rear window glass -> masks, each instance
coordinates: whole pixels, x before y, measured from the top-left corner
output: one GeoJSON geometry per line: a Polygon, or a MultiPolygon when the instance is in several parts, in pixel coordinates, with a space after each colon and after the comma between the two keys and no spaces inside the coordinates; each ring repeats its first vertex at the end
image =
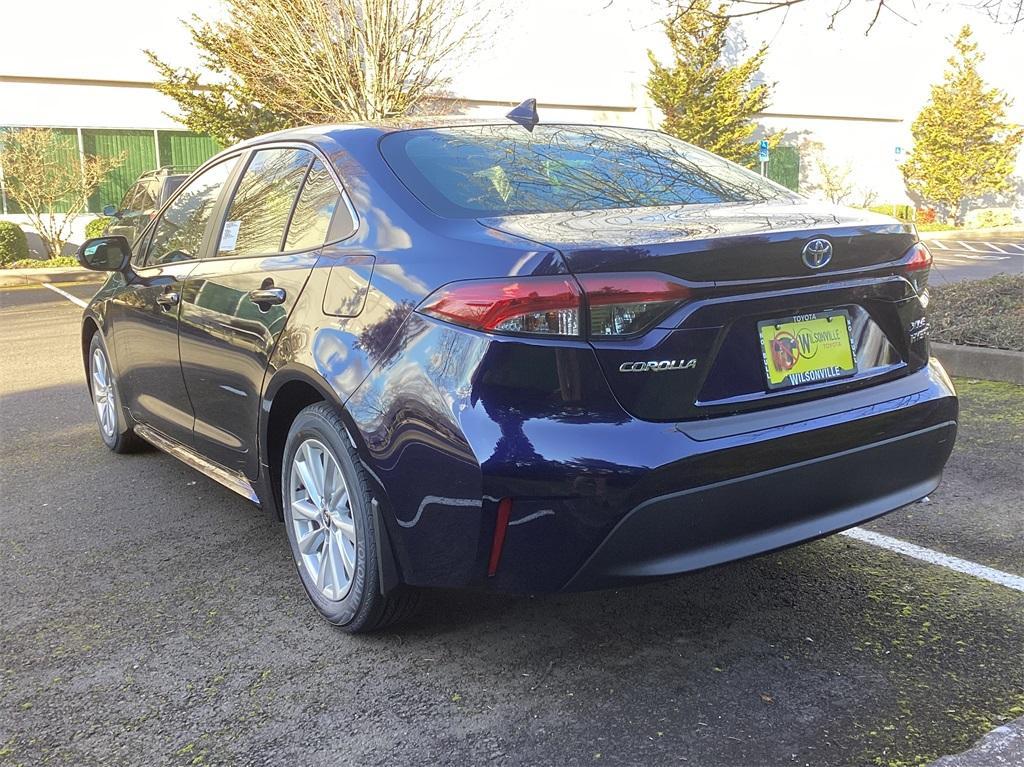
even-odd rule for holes
{"type": "Polygon", "coordinates": [[[341,200],[338,188],[330,174],[319,160],[315,160],[306,179],[292,214],[285,247],[285,251],[302,250],[320,247],[326,240],[332,219],[341,200]]]}
{"type": "Polygon", "coordinates": [[[217,252],[217,256],[240,256],[265,255],[280,252],[290,214],[312,159],[310,152],[298,149],[282,148],[261,150],[255,152],[239,183],[224,222],[217,252]]]}
{"type": "Polygon", "coordinates": [[[731,162],[655,131],[589,126],[540,125],[531,133],[516,124],[411,130],[388,134],[380,144],[386,160],[416,196],[434,212],[451,218],[470,218],[546,212],[773,200],[793,197],[786,190],[731,162]]]}

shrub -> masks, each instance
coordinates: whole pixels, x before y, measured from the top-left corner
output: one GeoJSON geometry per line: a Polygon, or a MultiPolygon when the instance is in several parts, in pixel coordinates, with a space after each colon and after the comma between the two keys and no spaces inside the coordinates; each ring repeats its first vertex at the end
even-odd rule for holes
{"type": "Polygon", "coordinates": [[[29,258],[16,261],[8,265],[11,269],[27,269],[46,268],[69,267],[79,266],[76,258],[67,256],[59,257],[43,260],[29,258]]]}
{"type": "Polygon", "coordinates": [[[101,216],[89,222],[88,223],[85,228],[85,237],[89,239],[103,236],[105,229],[113,219],[109,217],[103,217],[101,216]]]}
{"type": "Polygon", "coordinates": [[[958,344],[984,346],[1020,351],[1024,351],[1024,303],[1020,300],[1024,290],[1024,275],[998,275],[987,279],[957,282],[930,288],[930,300],[927,312],[931,328],[930,337],[935,341],[958,344]]]}
{"type": "Polygon", "coordinates": [[[0,266],[6,266],[11,262],[30,257],[26,236],[19,225],[6,221],[0,221],[0,266]]]}
{"type": "Polygon", "coordinates": [[[916,217],[914,208],[910,205],[902,204],[893,205],[889,204],[887,205],[874,205],[867,208],[872,212],[883,214],[889,216],[893,216],[902,221],[909,222],[914,222],[916,217]]]}

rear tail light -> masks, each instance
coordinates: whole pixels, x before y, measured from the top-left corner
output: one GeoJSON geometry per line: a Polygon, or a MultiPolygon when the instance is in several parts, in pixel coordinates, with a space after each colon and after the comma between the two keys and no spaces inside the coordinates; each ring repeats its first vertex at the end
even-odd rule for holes
{"type": "Polygon", "coordinates": [[[579,276],[531,277],[479,280],[452,283],[440,289],[426,299],[419,309],[423,313],[463,326],[488,332],[517,335],[606,338],[632,336],[650,329],[692,295],[688,286],[658,274],[589,274],[579,276]]]}
{"type": "Polygon", "coordinates": [[[932,264],[932,256],[924,244],[919,241],[909,249],[902,259],[902,265],[918,296],[926,296],[923,300],[927,301],[926,292],[927,288],[929,271],[932,264]]]}
{"type": "Polygon", "coordinates": [[[581,299],[579,286],[572,277],[529,277],[516,279],[476,280],[449,284],[432,294],[420,308],[422,312],[457,324],[479,330],[502,333],[571,336],[579,336],[581,299]]]}
{"type": "Polygon", "coordinates": [[[932,264],[932,257],[926,246],[922,243],[918,242],[910,248],[908,252],[904,255],[904,267],[907,271],[926,270],[930,268],[932,264]]]}
{"type": "Polygon", "coordinates": [[[649,329],[691,295],[691,291],[687,286],[656,275],[584,275],[579,278],[585,293],[589,309],[589,330],[592,337],[607,337],[633,335],[649,329]]]}

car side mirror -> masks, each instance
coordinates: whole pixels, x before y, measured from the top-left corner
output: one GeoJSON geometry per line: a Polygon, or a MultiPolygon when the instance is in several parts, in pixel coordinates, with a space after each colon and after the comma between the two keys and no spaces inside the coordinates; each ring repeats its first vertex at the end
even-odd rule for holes
{"type": "Polygon", "coordinates": [[[128,268],[132,254],[130,244],[124,236],[115,235],[88,239],[79,248],[77,252],[77,260],[85,268],[97,271],[124,271],[128,268]]]}
{"type": "Polygon", "coordinates": [[[106,204],[102,210],[102,214],[106,217],[117,217],[118,210],[115,206],[111,204],[106,204]]]}

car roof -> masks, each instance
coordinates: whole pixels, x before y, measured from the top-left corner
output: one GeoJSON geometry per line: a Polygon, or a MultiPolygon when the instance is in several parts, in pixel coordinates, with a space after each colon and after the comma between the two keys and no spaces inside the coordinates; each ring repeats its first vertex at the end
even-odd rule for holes
{"type": "MultiPolygon", "coordinates": [[[[517,127],[516,123],[506,118],[486,118],[457,115],[413,115],[385,120],[300,126],[281,130],[252,137],[226,148],[206,162],[212,162],[232,153],[278,142],[292,142],[312,144],[325,148],[325,143],[337,146],[351,146],[353,141],[361,142],[368,137],[371,141],[389,134],[420,129],[485,126],[517,127]]],[[[657,132],[649,128],[565,121],[541,122],[541,126],[587,128],[609,128],[642,132],[657,132]]]]}
{"type": "Polygon", "coordinates": [[[312,125],[285,129],[247,139],[237,144],[234,148],[246,147],[271,141],[303,140],[308,141],[328,136],[353,132],[375,133],[380,135],[412,129],[486,125],[514,125],[506,119],[499,119],[459,116],[415,115],[384,120],[312,125]]]}

